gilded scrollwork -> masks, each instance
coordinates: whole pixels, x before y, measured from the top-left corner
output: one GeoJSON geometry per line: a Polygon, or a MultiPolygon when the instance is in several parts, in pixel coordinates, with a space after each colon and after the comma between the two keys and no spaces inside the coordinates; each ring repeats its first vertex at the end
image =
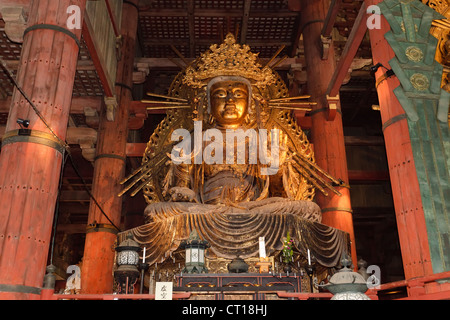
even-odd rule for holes
{"type": "Polygon", "coordinates": [[[423,91],[428,89],[430,85],[429,79],[424,75],[419,73],[415,73],[410,77],[410,81],[414,88],[420,91],[423,91]]]}
{"type": "Polygon", "coordinates": [[[419,48],[415,46],[411,46],[406,49],[406,55],[408,59],[414,62],[419,62],[423,60],[424,56],[424,55],[423,51],[419,48]]]}
{"type": "Polygon", "coordinates": [[[450,92],[450,80],[449,76],[450,66],[450,24],[447,20],[450,16],[450,5],[449,1],[445,0],[422,0],[422,2],[430,7],[439,13],[447,18],[447,19],[433,21],[431,30],[430,31],[431,34],[438,39],[438,44],[436,52],[436,61],[437,61],[444,66],[444,69],[441,86],[447,91],[450,92]]]}
{"type": "MultiPolygon", "coordinates": [[[[431,34],[438,39],[438,44],[436,52],[436,61],[437,61],[444,66],[441,87],[448,92],[450,92],[450,23],[448,20],[450,17],[450,0],[422,0],[422,2],[430,7],[442,15],[448,19],[446,19],[433,21],[431,30],[430,31],[431,34]]],[[[448,117],[450,126],[450,112],[448,117]]]]}

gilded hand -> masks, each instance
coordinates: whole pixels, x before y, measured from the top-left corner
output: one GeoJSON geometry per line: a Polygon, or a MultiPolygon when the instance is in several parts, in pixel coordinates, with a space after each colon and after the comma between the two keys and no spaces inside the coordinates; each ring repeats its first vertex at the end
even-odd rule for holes
{"type": "Polygon", "coordinates": [[[171,201],[176,202],[197,202],[196,197],[196,195],[194,191],[188,188],[184,187],[174,187],[169,190],[169,193],[171,197],[171,201]]]}

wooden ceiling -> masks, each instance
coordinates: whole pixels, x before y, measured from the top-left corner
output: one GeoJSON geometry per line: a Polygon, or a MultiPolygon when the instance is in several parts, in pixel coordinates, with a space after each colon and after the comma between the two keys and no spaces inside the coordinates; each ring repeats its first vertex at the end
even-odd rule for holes
{"type": "MultiPolygon", "coordinates": [[[[280,47],[285,47],[278,55],[302,59],[303,51],[301,37],[301,27],[299,1],[275,0],[167,0],[141,0],[138,37],[138,57],[154,59],[161,59],[161,63],[155,62],[151,71],[177,70],[175,60],[182,56],[187,59],[197,57],[214,43],[220,43],[228,32],[235,34],[238,41],[249,45],[253,52],[260,52],[260,58],[271,58],[280,47]]],[[[78,65],[74,88],[74,97],[101,97],[105,93],[88,49],[82,38],[78,65]]],[[[334,40],[338,56],[345,44],[361,5],[361,1],[342,0],[335,24],[334,40]]],[[[21,48],[21,44],[10,42],[4,31],[4,22],[0,19],[0,58],[6,61],[14,73],[19,63],[21,48]]],[[[0,99],[12,95],[13,84],[2,69],[0,75],[0,99]]],[[[371,58],[368,39],[361,44],[357,57],[371,58]]],[[[26,12],[28,0],[6,0],[6,4],[18,3],[24,5],[26,12]]],[[[8,108],[0,108],[0,113],[5,113],[8,108]]]]}

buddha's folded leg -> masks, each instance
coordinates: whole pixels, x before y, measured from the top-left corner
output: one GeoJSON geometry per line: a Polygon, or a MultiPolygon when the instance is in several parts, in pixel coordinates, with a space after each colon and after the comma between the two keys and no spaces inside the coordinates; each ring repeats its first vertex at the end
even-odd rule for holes
{"type": "Polygon", "coordinates": [[[275,198],[268,198],[263,200],[244,203],[240,203],[239,205],[246,208],[249,212],[257,214],[292,214],[297,215],[304,219],[317,222],[321,222],[322,218],[321,210],[319,206],[315,203],[311,201],[295,200],[291,200],[284,198],[273,197],[275,198]]]}
{"type": "Polygon", "coordinates": [[[149,204],[146,208],[144,212],[145,219],[147,223],[164,219],[175,216],[189,214],[213,214],[224,213],[228,211],[227,207],[223,206],[204,204],[193,203],[187,202],[159,202],[155,203],[149,204]]]}

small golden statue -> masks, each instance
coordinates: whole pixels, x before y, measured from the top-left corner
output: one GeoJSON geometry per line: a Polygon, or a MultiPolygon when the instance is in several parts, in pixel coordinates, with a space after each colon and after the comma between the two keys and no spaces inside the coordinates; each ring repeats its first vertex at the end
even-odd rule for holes
{"type": "Polygon", "coordinates": [[[258,237],[265,237],[268,253],[282,248],[281,238],[288,232],[293,235],[299,249],[306,253],[306,247],[311,248],[319,262],[326,266],[334,266],[339,261],[341,252],[346,249],[347,234],[321,224],[321,210],[313,200],[316,188],[327,195],[327,190],[340,194],[332,185],[340,183],[315,164],[312,147],[291,114],[293,108],[308,110],[309,103],[293,102],[307,97],[289,97],[287,88],[278,74],[269,67],[270,61],[263,67],[258,62],[258,55],[250,52],[250,47],[236,43],[233,35],[229,34],[222,45],[212,45],[209,50],[180,73],[173,82],[168,96],[159,96],[167,99],[167,116],[159,125],[150,139],[140,167],[122,182],[128,184],[120,195],[132,189],[132,197],[142,190],[148,205],[145,211],[146,224],[132,230],[136,240],[147,247],[149,264],[162,262],[178,248],[180,243],[187,238],[192,230],[196,229],[201,237],[210,243],[212,254],[221,258],[232,259],[237,256],[248,258],[258,255],[258,237]]]}

